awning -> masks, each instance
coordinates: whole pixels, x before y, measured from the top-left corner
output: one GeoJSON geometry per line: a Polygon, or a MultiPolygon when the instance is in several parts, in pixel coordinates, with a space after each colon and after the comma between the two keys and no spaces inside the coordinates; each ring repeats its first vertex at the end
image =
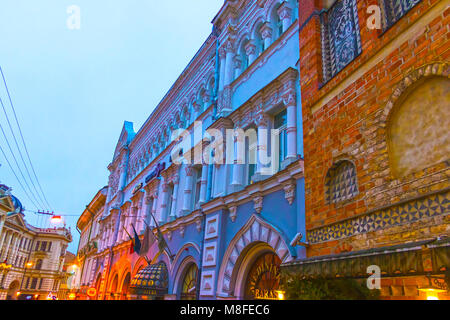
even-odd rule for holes
{"type": "Polygon", "coordinates": [[[300,260],[296,260],[281,265],[282,272],[289,273],[294,273],[298,276],[314,278],[318,277],[329,278],[352,278],[367,277],[367,270],[368,266],[375,265],[380,267],[382,276],[404,276],[438,274],[443,274],[449,269],[450,261],[450,239],[446,238],[441,240],[435,239],[409,243],[398,245],[338,254],[315,257],[300,260]]]}
{"type": "Polygon", "coordinates": [[[130,294],[138,296],[138,299],[143,297],[144,295],[146,299],[162,298],[168,291],[168,271],[167,267],[165,263],[161,261],[161,262],[154,264],[148,266],[138,272],[132,280],[129,289],[130,294]]]}

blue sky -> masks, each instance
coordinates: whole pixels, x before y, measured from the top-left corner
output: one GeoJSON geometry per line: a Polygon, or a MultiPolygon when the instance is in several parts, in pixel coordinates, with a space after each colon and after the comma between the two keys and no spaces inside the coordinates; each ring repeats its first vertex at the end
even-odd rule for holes
{"type": "MultiPolygon", "coordinates": [[[[46,196],[55,211],[62,214],[79,215],[98,190],[107,183],[107,166],[112,159],[114,149],[124,120],[132,121],[137,131],[200,47],[211,31],[211,21],[222,5],[222,0],[166,1],[142,0],[25,0],[4,1],[0,1],[0,65],[4,72],[29,153],[46,196]],[[66,23],[69,16],[66,9],[71,5],[77,5],[81,11],[81,29],[70,30],[66,23]]],[[[36,209],[24,194],[1,154],[0,182],[13,188],[13,192],[28,210],[36,209]]],[[[79,235],[75,228],[77,216],[65,216],[66,224],[71,227],[74,240],[68,249],[76,252],[79,235]]],[[[4,113],[0,109],[0,121],[15,152],[16,150],[4,113]]],[[[26,212],[27,222],[44,226],[42,219],[37,220],[35,214],[26,212]]],[[[4,137],[0,135],[0,145],[4,149],[13,165],[4,137]]],[[[4,87],[0,84],[0,96],[4,103],[8,101],[4,87]]],[[[7,103],[10,120],[14,122],[10,107],[7,103]]],[[[21,161],[16,151],[16,156],[20,165],[21,161]]],[[[26,172],[22,165],[23,174],[27,177],[26,172]]]]}

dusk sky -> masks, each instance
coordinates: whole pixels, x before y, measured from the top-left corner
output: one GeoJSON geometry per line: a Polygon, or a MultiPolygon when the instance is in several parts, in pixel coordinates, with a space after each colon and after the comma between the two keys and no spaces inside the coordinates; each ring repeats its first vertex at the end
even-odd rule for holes
{"type": "MultiPolygon", "coordinates": [[[[144,0],[39,0],[2,0],[0,6],[0,61],[30,156],[46,197],[56,213],[64,215],[67,225],[71,227],[74,238],[68,249],[75,253],[77,249],[79,234],[76,230],[77,218],[99,189],[107,184],[108,173],[107,166],[111,161],[124,119],[133,122],[136,132],[141,126],[200,47],[211,31],[211,21],[222,5],[223,0],[165,1],[144,0]],[[67,7],[75,5],[81,9],[81,29],[70,30],[67,25],[67,7]]],[[[25,195],[2,155],[0,154],[0,182],[13,188],[13,194],[18,197],[27,210],[35,211],[43,208],[36,208],[25,195]]],[[[20,146],[21,141],[2,80],[0,86],[0,96],[6,108],[20,146]]],[[[5,115],[0,108],[0,121],[20,166],[21,161],[8,126],[5,115]]],[[[3,135],[0,135],[0,144],[14,168],[18,172],[3,135]]],[[[49,225],[37,220],[35,213],[26,211],[26,220],[32,224],[45,227],[49,225]]],[[[22,165],[23,176],[29,178],[22,165]]]]}

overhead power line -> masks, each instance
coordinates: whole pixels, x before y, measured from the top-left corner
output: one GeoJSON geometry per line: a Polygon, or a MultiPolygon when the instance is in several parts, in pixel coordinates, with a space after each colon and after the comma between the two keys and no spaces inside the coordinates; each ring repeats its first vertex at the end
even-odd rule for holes
{"type": "Polygon", "coordinates": [[[38,207],[34,201],[31,198],[25,189],[20,180],[15,172],[8,159],[3,149],[0,144],[0,150],[4,157],[11,170],[13,174],[16,178],[24,193],[33,205],[37,208],[39,208],[38,207]]]}
{"type": "MultiPolygon", "coordinates": [[[[6,81],[6,80],[2,69],[0,65],[0,72],[2,76],[3,81],[8,97],[13,113],[16,122],[20,135],[23,146],[32,171],[38,186],[47,206],[51,209],[53,210],[53,209],[49,203],[41,185],[38,178],[29,154],[21,129],[15,110],[8,87],[6,81]]],[[[36,189],[37,194],[39,195],[39,191],[38,193],[36,189]]],[[[34,188],[37,189],[36,188],[33,183],[34,188]]],[[[19,152],[20,154],[20,150],[19,148],[19,152]]],[[[28,168],[27,171],[28,173],[28,168]]]]}
{"type": "MultiPolygon", "coordinates": [[[[30,187],[19,165],[15,155],[9,142],[5,132],[0,122],[0,129],[5,139],[7,145],[19,172],[23,179],[25,183],[25,184],[28,188],[28,190],[36,202],[39,206],[42,206],[42,203],[38,200],[33,192],[30,187]]],[[[4,156],[8,163],[9,163],[9,161],[5,153],[3,152],[2,152],[4,156]]],[[[4,109],[4,105],[2,100],[0,96],[0,103],[4,109]]],[[[10,166],[11,168],[12,170],[12,166],[10,166]]]]}

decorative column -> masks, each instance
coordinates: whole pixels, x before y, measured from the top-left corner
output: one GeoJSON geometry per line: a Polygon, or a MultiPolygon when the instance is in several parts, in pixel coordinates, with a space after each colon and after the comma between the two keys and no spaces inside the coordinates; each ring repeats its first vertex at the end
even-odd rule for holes
{"type": "Polygon", "coordinates": [[[168,194],[169,184],[165,180],[163,184],[162,187],[162,195],[161,212],[159,220],[159,223],[160,225],[166,222],[167,222],[167,208],[169,193],[168,194]]]}
{"type": "Polygon", "coordinates": [[[152,225],[152,221],[153,219],[151,215],[153,207],[152,209],[152,205],[153,203],[152,200],[153,199],[151,196],[147,195],[146,194],[145,201],[146,206],[145,209],[145,221],[144,225],[146,226],[146,225],[150,226],[152,225]]]}
{"type": "Polygon", "coordinates": [[[287,113],[287,158],[294,159],[294,161],[297,157],[297,129],[296,104],[295,93],[291,93],[286,96],[285,101],[287,113]]]}
{"type": "MultiPolygon", "coordinates": [[[[1,239],[0,240],[0,251],[3,247],[3,245],[6,238],[6,232],[2,233],[1,232],[0,230],[1,239]]],[[[1,259],[0,261],[1,263],[1,259]]]]}
{"type": "Polygon", "coordinates": [[[11,236],[12,236],[10,232],[9,236],[6,236],[5,238],[5,242],[6,244],[4,252],[2,253],[0,261],[3,262],[7,257],[7,252],[8,252],[11,241],[11,236]]]}
{"type": "MultiPolygon", "coordinates": [[[[154,218],[156,219],[157,205],[158,197],[156,193],[153,198],[152,213],[154,218]]],[[[150,226],[152,227],[156,227],[155,221],[152,217],[150,226]]]]}
{"type": "Polygon", "coordinates": [[[262,38],[264,42],[264,49],[266,49],[270,46],[272,42],[273,30],[269,22],[265,22],[260,29],[260,31],[262,38]]]}
{"type": "Polygon", "coordinates": [[[233,186],[234,191],[238,191],[236,190],[243,185],[243,174],[245,155],[245,146],[244,142],[245,140],[245,136],[241,134],[237,134],[237,128],[235,128],[234,145],[234,149],[233,172],[232,181],[231,185],[233,186]]]}
{"type": "Polygon", "coordinates": [[[173,179],[173,187],[172,204],[170,210],[170,215],[169,219],[172,221],[176,219],[177,217],[176,210],[177,202],[177,198],[179,186],[179,176],[180,175],[176,174],[173,179]]]}
{"type": "Polygon", "coordinates": [[[13,233],[13,239],[11,249],[11,251],[8,258],[9,264],[13,264],[14,262],[14,258],[17,251],[16,248],[19,236],[18,237],[18,233],[15,237],[13,233]]]}
{"type": "Polygon", "coordinates": [[[288,2],[283,2],[280,6],[277,11],[281,21],[282,21],[282,27],[284,33],[287,29],[288,29],[292,22],[292,10],[289,6],[288,2]]]}
{"type": "MultiPolygon", "coordinates": [[[[6,214],[1,216],[0,217],[0,235],[4,234],[2,232],[5,220],[6,220],[6,214]]],[[[0,240],[0,250],[2,247],[4,238],[3,236],[0,240]]]]}
{"type": "Polygon", "coordinates": [[[9,264],[13,264],[14,262],[15,250],[17,243],[18,235],[14,235],[14,232],[12,236],[11,247],[11,252],[9,253],[8,260],[9,264]]]}
{"type": "Polygon", "coordinates": [[[139,204],[135,204],[132,208],[132,222],[131,222],[135,228],[136,232],[139,232],[140,230],[140,226],[141,222],[139,210],[140,209],[139,204]]]}
{"type": "Polygon", "coordinates": [[[207,109],[208,108],[210,104],[210,100],[211,98],[209,93],[205,90],[205,91],[202,96],[203,107],[202,108],[203,111],[207,109]]]}
{"type": "Polygon", "coordinates": [[[207,184],[208,166],[205,164],[202,165],[201,178],[201,186],[200,190],[199,203],[202,204],[206,202],[207,184]]]}
{"type": "Polygon", "coordinates": [[[235,54],[234,45],[232,41],[228,40],[225,47],[226,55],[225,72],[224,83],[224,87],[228,86],[233,80],[234,61],[233,61],[235,54]]]}
{"type": "Polygon", "coordinates": [[[192,194],[193,174],[194,169],[191,165],[187,165],[185,169],[186,173],[186,174],[183,203],[182,212],[183,216],[184,215],[188,214],[191,210],[192,194]]]}
{"type": "Polygon", "coordinates": [[[250,65],[255,61],[257,57],[256,52],[256,45],[254,44],[254,40],[250,40],[246,46],[245,45],[245,50],[249,60],[248,59],[248,64],[250,65]]]}
{"type": "Polygon", "coordinates": [[[234,65],[235,69],[234,74],[234,79],[237,79],[241,73],[242,65],[242,61],[241,59],[237,54],[234,59],[234,65]]]}
{"type": "Polygon", "coordinates": [[[221,47],[219,50],[220,63],[220,67],[219,86],[219,92],[223,91],[224,85],[225,72],[226,62],[226,51],[224,47],[221,47]]]}
{"type": "Polygon", "coordinates": [[[255,181],[259,181],[261,177],[268,174],[265,170],[270,162],[271,159],[267,156],[268,146],[268,140],[269,136],[268,131],[269,121],[267,116],[259,105],[255,123],[256,123],[257,127],[257,163],[256,172],[257,176],[255,181]]]}

